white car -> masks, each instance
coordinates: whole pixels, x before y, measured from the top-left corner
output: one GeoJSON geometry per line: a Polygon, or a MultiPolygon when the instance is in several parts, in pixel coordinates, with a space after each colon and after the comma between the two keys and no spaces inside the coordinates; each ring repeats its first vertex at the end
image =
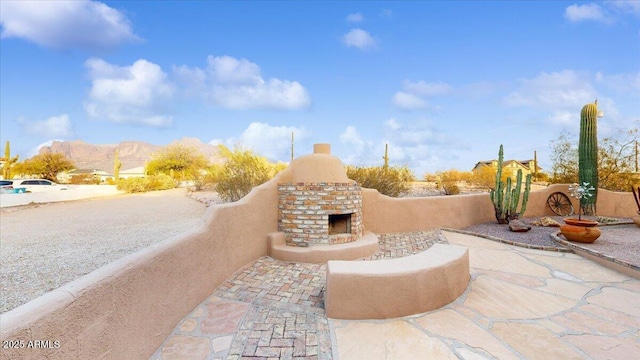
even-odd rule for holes
{"type": "Polygon", "coordinates": [[[65,185],[60,185],[56,183],[49,180],[41,179],[20,179],[16,180],[6,180],[14,182],[12,185],[14,189],[24,188],[28,192],[40,192],[49,191],[68,190],[68,187],[65,185]]]}

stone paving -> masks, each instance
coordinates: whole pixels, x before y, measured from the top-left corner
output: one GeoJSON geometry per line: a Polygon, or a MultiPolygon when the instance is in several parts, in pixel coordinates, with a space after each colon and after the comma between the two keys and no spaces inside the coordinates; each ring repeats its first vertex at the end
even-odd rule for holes
{"type": "MultiPolygon", "coordinates": [[[[249,359],[271,358],[292,359],[332,359],[331,339],[323,302],[326,271],[326,265],[282,262],[268,257],[263,257],[234,274],[179,324],[152,357],[152,359],[249,359]]],[[[406,234],[385,234],[379,236],[379,252],[372,256],[371,260],[406,256],[424,251],[435,243],[446,243],[446,239],[437,231],[406,234]]]]}
{"type": "Polygon", "coordinates": [[[327,319],[324,312],[323,295],[326,266],[283,262],[264,257],[240,270],[182,320],[151,358],[156,359],[381,359],[435,358],[466,359],[636,359],[640,349],[640,282],[571,253],[553,252],[516,247],[464,234],[434,231],[405,234],[379,235],[380,251],[370,260],[404,256],[423,251],[436,242],[461,245],[469,248],[471,280],[467,291],[455,301],[436,311],[402,318],[376,321],[327,319]]]}

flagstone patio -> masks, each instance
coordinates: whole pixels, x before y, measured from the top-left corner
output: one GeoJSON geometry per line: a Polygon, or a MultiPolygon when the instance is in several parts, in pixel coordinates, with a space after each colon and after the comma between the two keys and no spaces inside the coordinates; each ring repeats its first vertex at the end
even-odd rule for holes
{"type": "Polygon", "coordinates": [[[469,247],[471,280],[467,291],[455,301],[436,311],[402,318],[375,321],[327,319],[324,311],[323,296],[326,266],[284,262],[264,257],[238,271],[179,323],[151,359],[255,359],[259,358],[306,359],[458,358],[543,359],[555,358],[572,359],[634,359],[640,351],[640,281],[611,270],[572,253],[529,249],[496,242],[466,234],[443,231],[380,235],[380,250],[372,259],[399,257],[423,251],[436,242],[462,245],[469,247]]]}

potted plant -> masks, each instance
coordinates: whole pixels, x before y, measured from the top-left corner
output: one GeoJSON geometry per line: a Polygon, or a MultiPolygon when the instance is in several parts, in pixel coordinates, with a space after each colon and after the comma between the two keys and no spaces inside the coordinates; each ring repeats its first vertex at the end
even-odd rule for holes
{"type": "Polygon", "coordinates": [[[638,209],[637,212],[639,216],[633,217],[633,219],[634,223],[640,227],[640,186],[637,187],[637,192],[636,189],[632,186],[631,185],[631,189],[634,196],[634,199],[636,203],[638,209]]]}
{"type": "MultiPolygon", "coordinates": [[[[597,221],[582,219],[582,205],[580,208],[578,215],[578,219],[572,218],[568,218],[564,219],[565,225],[560,226],[560,231],[567,240],[585,243],[593,243],[601,234],[597,221]]],[[[576,184],[569,185],[570,196],[577,199],[582,202],[582,200],[593,196],[591,192],[596,189],[587,182],[583,182],[582,185],[576,184]]]]}

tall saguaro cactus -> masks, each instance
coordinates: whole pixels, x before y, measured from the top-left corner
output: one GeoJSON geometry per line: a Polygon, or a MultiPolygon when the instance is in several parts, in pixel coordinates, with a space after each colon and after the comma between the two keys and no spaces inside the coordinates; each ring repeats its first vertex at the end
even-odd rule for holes
{"type": "Polygon", "coordinates": [[[119,159],[118,152],[118,150],[116,149],[114,157],[114,178],[115,182],[118,182],[119,181],[119,177],[121,166],[122,168],[122,163],[119,159]]]}
{"type": "Polygon", "coordinates": [[[510,176],[506,180],[506,184],[501,180],[503,163],[503,145],[500,145],[498,159],[495,188],[490,190],[490,198],[494,206],[496,219],[499,224],[507,224],[511,220],[517,219],[524,214],[528,200],[531,184],[531,174],[526,174],[525,186],[522,203],[519,211],[517,209],[520,201],[520,197],[522,189],[522,169],[518,169],[515,187],[512,188],[512,180],[510,176]]]}
{"type": "Polygon", "coordinates": [[[592,197],[581,198],[580,203],[583,214],[588,215],[595,215],[597,198],[598,184],[598,171],[597,164],[598,156],[597,125],[598,110],[596,102],[585,105],[581,110],[580,133],[579,144],[578,148],[579,154],[579,184],[587,183],[596,189],[592,197]]]}
{"type": "Polygon", "coordinates": [[[385,144],[385,153],[383,157],[384,161],[384,167],[385,169],[388,168],[389,164],[388,149],[388,144],[385,144]]]}

